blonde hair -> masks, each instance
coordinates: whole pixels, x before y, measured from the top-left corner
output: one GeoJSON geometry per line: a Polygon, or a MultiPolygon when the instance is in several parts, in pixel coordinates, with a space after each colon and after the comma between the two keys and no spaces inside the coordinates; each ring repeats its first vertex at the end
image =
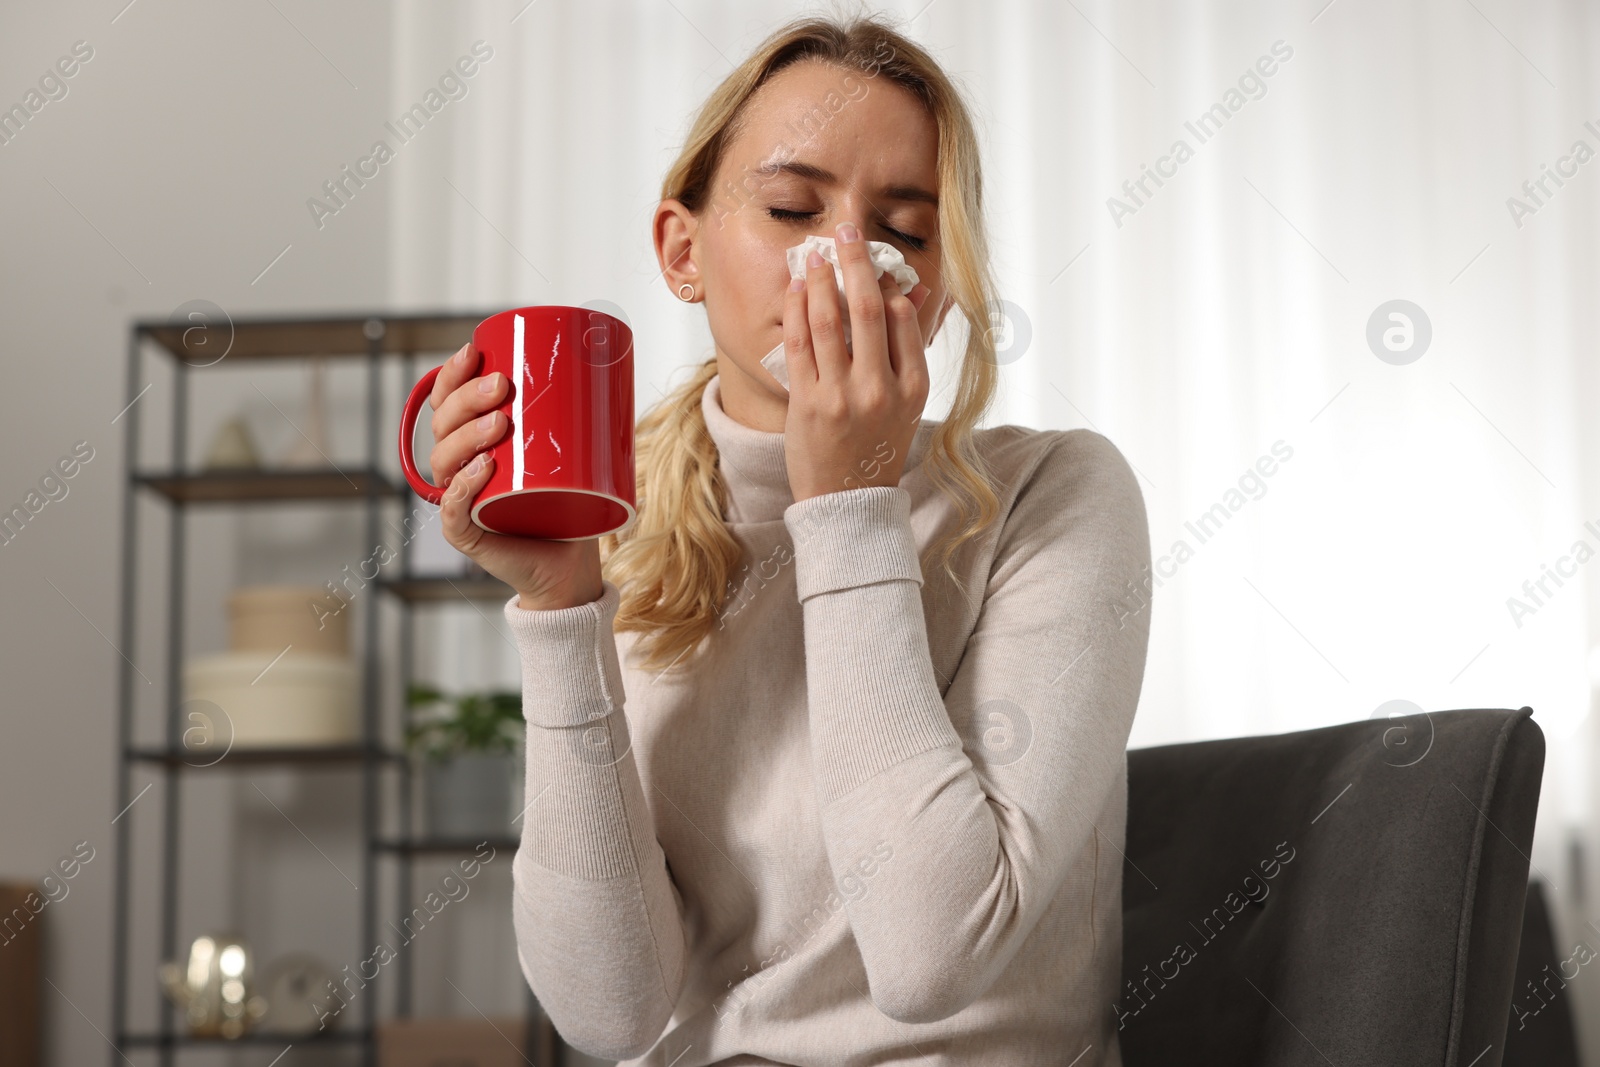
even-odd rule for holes
{"type": "MultiPolygon", "coordinates": [[[[941,541],[940,564],[957,587],[961,585],[949,562],[960,545],[980,535],[999,516],[998,498],[971,435],[993,400],[998,371],[989,310],[999,305],[990,268],[983,212],[979,143],[960,92],[926,51],[896,30],[878,14],[847,18],[805,17],[776,30],[712,92],[696,118],[685,145],[663,181],[662,199],[676,198],[699,217],[711,206],[713,183],[726,148],[738,133],[747,102],[775,73],[803,59],[887,78],[922,101],[937,124],[938,218],[942,280],[970,327],[949,416],[936,427],[922,462],[934,484],[955,500],[962,518],[960,529],[941,541]]],[[[718,369],[714,356],[695,367],[690,377],[639,419],[635,432],[639,518],[626,533],[601,538],[603,573],[622,593],[614,629],[645,633],[636,647],[644,669],[659,672],[672,666],[711,632],[732,588],[743,553],[722,519],[727,494],[701,408],[702,393],[718,369]]],[[[940,543],[923,553],[924,574],[940,543]]]]}

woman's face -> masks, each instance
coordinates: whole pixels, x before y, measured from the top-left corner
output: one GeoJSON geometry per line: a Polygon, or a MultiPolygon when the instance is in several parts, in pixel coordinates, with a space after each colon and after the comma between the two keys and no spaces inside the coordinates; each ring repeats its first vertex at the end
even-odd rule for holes
{"type": "Polygon", "coordinates": [[[662,201],[655,218],[655,238],[664,278],[675,294],[685,283],[694,287],[694,300],[703,300],[716,347],[723,407],[732,418],[770,432],[782,431],[788,396],[760,364],[761,357],[783,342],[783,305],[790,278],[785,251],[812,234],[834,237],[838,222],[852,221],[866,240],[890,243],[901,252],[930,292],[919,313],[924,340],[929,342],[950,306],[940,277],[937,223],[937,127],[931,115],[908,91],[880,76],[810,60],[793,64],[770,79],[747,103],[743,128],[725,150],[709,205],[696,217],[675,200],[662,201]]]}

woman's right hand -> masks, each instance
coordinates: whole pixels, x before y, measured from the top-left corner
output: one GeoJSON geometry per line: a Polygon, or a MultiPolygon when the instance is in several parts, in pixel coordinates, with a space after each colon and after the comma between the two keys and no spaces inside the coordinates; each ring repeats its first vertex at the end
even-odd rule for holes
{"type": "Polygon", "coordinates": [[[602,594],[598,538],[569,542],[489,533],[470,520],[473,499],[492,474],[493,459],[486,451],[506,435],[511,425],[503,413],[493,410],[503,402],[510,384],[501,372],[478,377],[481,356],[469,341],[442,366],[430,395],[431,427],[435,442],[429,458],[435,485],[444,490],[440,515],[446,541],[519,594],[519,607],[531,610],[551,610],[592,602],[602,594]]]}

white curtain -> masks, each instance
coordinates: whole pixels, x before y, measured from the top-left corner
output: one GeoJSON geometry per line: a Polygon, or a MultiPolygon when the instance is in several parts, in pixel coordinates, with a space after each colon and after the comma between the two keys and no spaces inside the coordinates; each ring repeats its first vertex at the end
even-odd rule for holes
{"type": "MultiPolygon", "coordinates": [[[[1600,545],[1600,433],[1596,426],[1600,211],[1600,8],[1574,0],[1521,6],[1508,0],[1266,3],[917,0],[888,6],[966,88],[984,135],[994,252],[1016,339],[995,420],[1045,428],[1093,427],[1112,439],[1141,474],[1161,577],[1135,745],[1300,729],[1366,718],[1397,699],[1431,710],[1532,706],[1549,746],[1533,864],[1554,886],[1568,947],[1600,911],[1578,889],[1595,881],[1591,621],[1599,605],[1600,545]],[[1368,319],[1394,299],[1418,306],[1432,329],[1427,351],[1407,364],[1368,345],[1368,319]],[[1587,880],[1571,859],[1574,840],[1587,849],[1587,880]]],[[[411,105],[478,39],[495,50],[468,86],[403,152],[395,175],[393,297],[403,306],[613,302],[637,331],[640,408],[682,368],[711,352],[702,311],[679,304],[658,277],[648,229],[661,178],[705,94],[773,27],[812,8],[782,2],[499,0],[451,8],[409,3],[396,31],[396,113],[411,105]]],[[[941,417],[952,344],[928,414],[941,417]]]]}

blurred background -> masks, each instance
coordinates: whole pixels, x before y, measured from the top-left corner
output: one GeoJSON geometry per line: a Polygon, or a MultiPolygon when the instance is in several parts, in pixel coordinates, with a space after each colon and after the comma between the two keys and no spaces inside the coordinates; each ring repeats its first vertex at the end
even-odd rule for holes
{"type": "MultiPolygon", "coordinates": [[[[43,1063],[115,1062],[114,1033],[146,1035],[125,1062],[159,1063],[164,948],[192,970],[200,936],[228,976],[227,935],[247,943],[256,984],[301,991],[380,970],[372,987],[347,982],[336,1030],[358,1037],[367,1011],[496,1020],[513,1031],[526,999],[510,929],[510,848],[465,872],[472,850],[380,848],[400,827],[445,841],[465,835],[407,786],[430,741],[397,734],[408,682],[436,688],[410,702],[455,724],[519,682],[494,595],[459,565],[415,496],[376,503],[362,472],[393,476],[392,434],[405,386],[465,340],[481,315],[523,304],[587,304],[619,311],[635,329],[639,410],[712,350],[703,315],[660,282],[648,230],[661,179],[706,94],[776,25],[819,8],[780,2],[505,0],[454,3],[100,1],[6,6],[0,16],[4,365],[0,664],[7,698],[0,752],[0,879],[45,887],[18,925],[41,930],[43,1063]],[[345,710],[321,741],[338,748],[373,707],[404,768],[357,751],[341,761],[247,760],[227,747],[246,723],[210,714],[264,665],[345,710]],[[233,337],[234,322],[439,315],[449,341],[396,358],[262,358],[134,338],[134,323],[203,325],[205,345],[233,337]],[[283,589],[327,594],[322,656],[271,662],[283,589]],[[390,921],[437,889],[401,984],[373,948],[404,936],[390,921]],[[319,493],[259,490],[270,472],[322,465],[350,484],[319,493]],[[401,568],[433,577],[426,589],[383,588],[401,568]],[[210,472],[211,482],[129,478],[210,472]],[[185,749],[160,747],[176,720],[185,749]]],[[[1288,731],[1406,712],[1530,706],[1549,744],[1532,863],[1551,895],[1558,947],[1600,946],[1595,765],[1600,593],[1600,254],[1600,6],[1575,0],[1297,0],[1293,3],[920,1],[882,5],[965,86],[981,129],[994,260],[1006,299],[991,321],[1005,366],[993,423],[1100,430],[1140,474],[1156,563],[1151,649],[1132,745],[1288,731]]],[[[360,1046],[290,1040],[172,1051],[183,1063],[353,1063],[360,1046]]],[[[1569,984],[1588,1064],[1600,1064],[1600,981],[1585,972],[1569,984]]],[[[938,345],[929,417],[943,417],[963,326],[953,318],[938,345]]]]}

